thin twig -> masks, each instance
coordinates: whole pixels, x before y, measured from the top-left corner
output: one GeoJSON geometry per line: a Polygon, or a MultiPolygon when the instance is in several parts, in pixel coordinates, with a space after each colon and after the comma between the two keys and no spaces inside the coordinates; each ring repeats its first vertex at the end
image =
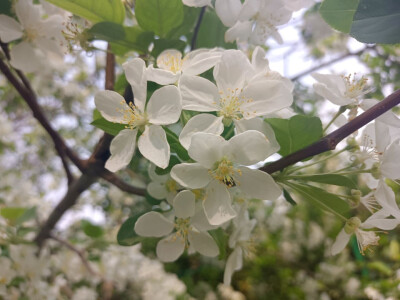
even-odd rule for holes
{"type": "Polygon", "coordinates": [[[362,127],[375,119],[384,113],[388,111],[400,103],[400,90],[398,90],[393,93],[377,104],[340,128],[321,139],[315,143],[289,155],[277,161],[266,165],[259,169],[270,174],[280,171],[289,166],[305,159],[322,153],[327,151],[334,150],[339,142],[361,128],[362,127]]]}
{"type": "Polygon", "coordinates": [[[205,13],[205,11],[207,7],[205,5],[201,10],[195,27],[194,30],[193,35],[191,41],[191,51],[195,50],[196,46],[196,43],[198,34],[203,17],[205,13]]]}

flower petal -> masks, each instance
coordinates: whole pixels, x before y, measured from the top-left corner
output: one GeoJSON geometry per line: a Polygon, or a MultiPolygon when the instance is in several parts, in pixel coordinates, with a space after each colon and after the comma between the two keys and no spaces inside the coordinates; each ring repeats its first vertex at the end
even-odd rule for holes
{"type": "MultiPolygon", "coordinates": [[[[391,111],[387,111],[381,115],[377,118],[375,120],[386,124],[392,126],[399,128],[400,126],[400,119],[391,111]]],[[[371,108],[379,102],[381,102],[375,99],[365,99],[361,102],[360,107],[365,111],[371,108]]]]}
{"type": "Polygon", "coordinates": [[[179,140],[182,146],[187,149],[189,148],[193,135],[200,132],[213,134],[218,135],[222,134],[223,130],[224,130],[224,126],[222,122],[222,117],[217,117],[213,115],[209,114],[200,114],[191,118],[184,127],[181,132],[179,136],[179,140]]]}
{"type": "Polygon", "coordinates": [[[160,126],[156,125],[150,125],[145,127],[145,130],[139,138],[138,143],[138,147],[142,155],[156,165],[161,168],[165,168],[169,165],[170,151],[170,147],[168,143],[164,129],[160,126]]]}
{"type": "Polygon", "coordinates": [[[118,135],[114,137],[111,143],[110,147],[110,151],[111,155],[104,167],[112,172],[115,172],[123,168],[129,164],[133,156],[135,150],[137,131],[137,129],[132,130],[130,129],[125,129],[120,131],[118,135]]]}
{"type": "Polygon", "coordinates": [[[208,220],[211,225],[220,225],[232,219],[236,216],[236,211],[232,208],[230,195],[226,187],[222,184],[214,180],[207,186],[206,191],[206,195],[203,205],[206,216],[208,220]]]}
{"type": "Polygon", "coordinates": [[[149,65],[146,72],[147,74],[147,80],[155,82],[161,85],[168,85],[176,83],[179,79],[181,75],[181,73],[174,73],[168,70],[166,70],[158,68],[154,68],[153,65],[149,65]]]}
{"type": "Polygon", "coordinates": [[[96,93],[95,98],[95,103],[96,107],[100,112],[103,117],[108,121],[115,123],[120,123],[127,124],[123,117],[124,115],[123,111],[132,109],[126,104],[125,99],[121,95],[114,91],[104,90],[105,91],[100,91],[96,93]]]}
{"type": "Polygon", "coordinates": [[[185,219],[194,216],[195,212],[195,196],[191,191],[185,190],[180,192],[176,195],[176,196],[173,201],[173,206],[175,213],[176,217],[185,219]]]}
{"type": "Polygon", "coordinates": [[[190,146],[188,150],[188,153],[191,158],[198,162],[203,166],[209,169],[218,161],[224,156],[226,147],[228,147],[228,142],[222,137],[218,135],[207,133],[197,133],[192,136],[190,146]]]}
{"type": "Polygon", "coordinates": [[[291,91],[283,81],[279,80],[273,80],[266,78],[263,80],[258,80],[255,82],[249,84],[243,91],[241,95],[246,99],[252,100],[243,103],[242,108],[244,111],[244,118],[249,119],[257,116],[261,116],[275,112],[288,107],[293,103],[293,96],[291,91]]]}
{"type": "Polygon", "coordinates": [[[146,99],[147,91],[147,85],[146,68],[145,63],[142,59],[138,58],[134,58],[134,59],[124,63],[123,66],[125,72],[126,78],[132,87],[134,98],[134,104],[139,110],[143,112],[145,108],[146,99]]]}
{"type": "Polygon", "coordinates": [[[147,107],[147,112],[150,123],[158,125],[163,125],[172,124],[176,122],[179,118],[181,113],[181,96],[179,91],[177,87],[170,85],[161,88],[155,91],[150,98],[147,107]]]}
{"type": "Polygon", "coordinates": [[[10,58],[11,56],[10,64],[15,68],[22,71],[29,73],[37,71],[44,67],[44,56],[40,50],[33,48],[31,44],[24,41],[12,47],[10,51],[10,58]]]}
{"type": "Polygon", "coordinates": [[[191,246],[198,252],[202,255],[209,257],[214,257],[218,255],[219,253],[219,249],[216,243],[212,237],[206,232],[199,232],[191,230],[189,232],[188,238],[191,246]]]}
{"type": "Polygon", "coordinates": [[[338,235],[333,245],[332,244],[331,253],[333,255],[335,255],[341,252],[346,246],[350,239],[351,235],[346,233],[344,229],[345,228],[343,228],[338,235]]]}
{"type": "Polygon", "coordinates": [[[265,135],[258,131],[254,130],[249,130],[232,137],[228,142],[229,146],[227,147],[230,152],[230,156],[234,162],[244,165],[252,165],[259,162],[264,160],[271,154],[270,145],[269,141],[266,139],[265,135]]]}
{"type": "Polygon", "coordinates": [[[381,172],[384,176],[389,178],[393,180],[398,179],[400,178],[400,139],[399,139],[395,141],[394,141],[386,150],[383,155],[383,156],[380,168],[381,172]]]}
{"type": "Polygon", "coordinates": [[[245,22],[238,21],[235,25],[231,27],[225,32],[225,36],[224,37],[226,42],[236,42],[234,41],[241,42],[246,42],[249,38],[251,35],[253,22],[251,21],[243,21],[245,22]]]}
{"type": "Polygon", "coordinates": [[[239,189],[244,193],[251,197],[262,200],[276,200],[282,193],[281,188],[277,185],[273,179],[268,173],[255,169],[250,169],[246,167],[241,167],[241,176],[235,178],[236,183],[239,189]]]}
{"type": "Polygon", "coordinates": [[[377,202],[381,205],[384,210],[392,215],[396,218],[400,220],[400,210],[395,199],[395,195],[392,189],[388,186],[385,184],[384,180],[380,180],[380,181],[376,190],[374,193],[377,202]]]}
{"type": "Polygon", "coordinates": [[[135,224],[134,229],[137,234],[144,237],[162,237],[167,235],[171,233],[174,228],[174,223],[166,218],[161,214],[157,212],[151,211],[139,217],[135,224]]]}
{"type": "Polygon", "coordinates": [[[184,251],[185,247],[185,242],[181,237],[177,236],[173,234],[159,241],[157,245],[156,252],[159,259],[164,262],[171,262],[176,260],[181,256],[184,251]]]}
{"type": "Polygon", "coordinates": [[[219,61],[223,51],[213,50],[207,50],[205,51],[198,52],[193,55],[189,55],[196,51],[192,51],[186,56],[182,66],[182,71],[185,75],[190,76],[198,75],[206,71],[215,66],[215,64],[219,61]]]}
{"type": "Polygon", "coordinates": [[[205,186],[209,183],[211,179],[207,169],[197,163],[185,163],[179,164],[174,166],[171,170],[171,177],[177,182],[183,186],[194,189],[206,187],[205,186]]]}
{"type": "Polygon", "coordinates": [[[150,195],[151,196],[156,199],[160,199],[158,200],[164,199],[167,197],[168,193],[166,189],[165,185],[158,182],[150,182],[147,186],[147,190],[150,195]]]}
{"type": "Polygon", "coordinates": [[[240,0],[216,0],[215,5],[215,9],[218,16],[222,22],[225,26],[229,27],[233,26],[236,22],[238,18],[242,5],[240,0]]]}
{"type": "Polygon", "coordinates": [[[0,14],[0,38],[4,43],[8,43],[17,39],[21,38],[23,34],[22,28],[20,24],[17,21],[10,17],[2,14],[0,14]]]}
{"type": "Polygon", "coordinates": [[[204,78],[197,76],[189,76],[185,75],[181,77],[179,84],[179,88],[181,92],[182,100],[182,108],[188,110],[192,110],[204,112],[213,111],[217,111],[218,109],[216,102],[219,98],[218,90],[216,86],[210,81],[204,78]]]}
{"type": "Polygon", "coordinates": [[[231,284],[231,279],[234,272],[239,270],[242,268],[243,262],[243,251],[240,246],[239,246],[234,249],[234,250],[230,255],[227,260],[224,273],[224,284],[229,285],[231,284]]]}

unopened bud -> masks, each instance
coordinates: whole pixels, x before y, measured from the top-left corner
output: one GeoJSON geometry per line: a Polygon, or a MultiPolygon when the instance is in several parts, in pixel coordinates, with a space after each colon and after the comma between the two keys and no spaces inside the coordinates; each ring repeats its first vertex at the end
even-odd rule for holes
{"type": "Polygon", "coordinates": [[[358,229],[361,224],[361,220],[357,217],[353,217],[349,219],[348,219],[345,226],[344,227],[345,232],[348,234],[352,234],[354,233],[356,229],[358,229]]]}
{"type": "Polygon", "coordinates": [[[375,162],[371,168],[371,174],[375,179],[379,179],[381,175],[380,169],[380,165],[379,162],[375,162]]]}

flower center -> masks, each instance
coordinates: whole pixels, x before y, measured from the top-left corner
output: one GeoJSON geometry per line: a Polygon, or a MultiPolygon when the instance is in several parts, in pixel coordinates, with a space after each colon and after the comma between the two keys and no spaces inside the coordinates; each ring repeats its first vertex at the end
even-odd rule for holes
{"type": "Polygon", "coordinates": [[[241,170],[238,169],[234,167],[233,163],[226,158],[222,158],[219,162],[215,162],[213,170],[209,170],[210,173],[212,177],[229,187],[227,188],[236,186],[236,185],[240,183],[234,179],[235,173],[239,175],[241,175],[241,170]]]}
{"type": "Polygon", "coordinates": [[[231,119],[239,120],[243,118],[245,114],[250,115],[250,112],[244,112],[242,108],[243,104],[252,102],[252,99],[247,99],[241,95],[242,89],[235,88],[237,89],[228,89],[227,92],[219,91],[220,96],[219,103],[220,109],[218,113],[219,116],[223,116],[226,120],[227,119],[233,120],[231,119]]]}
{"type": "Polygon", "coordinates": [[[25,31],[25,37],[27,41],[31,42],[35,40],[39,35],[38,31],[34,28],[26,28],[25,31]]]}
{"type": "Polygon", "coordinates": [[[174,228],[175,226],[176,232],[174,238],[181,238],[185,241],[185,245],[187,248],[188,244],[187,242],[188,240],[188,236],[190,228],[190,218],[182,219],[184,218],[176,218],[174,228]]]}
{"type": "Polygon", "coordinates": [[[347,76],[343,77],[346,87],[346,89],[345,96],[351,99],[355,99],[369,92],[370,91],[366,89],[366,85],[368,80],[364,76],[360,78],[362,79],[357,80],[354,72],[353,77],[351,73],[347,76]]]}
{"type": "Polygon", "coordinates": [[[176,181],[172,179],[168,179],[165,184],[166,190],[169,192],[176,192],[178,188],[178,185],[176,181]]]}
{"type": "Polygon", "coordinates": [[[125,108],[121,109],[116,109],[123,114],[123,118],[124,122],[122,123],[126,124],[125,128],[130,129],[132,129],[146,125],[148,120],[146,114],[141,113],[139,110],[138,111],[132,102],[128,103],[129,108],[126,108],[125,101],[121,101],[121,105],[125,108]]]}
{"type": "Polygon", "coordinates": [[[174,73],[175,74],[181,71],[184,60],[185,59],[181,59],[181,54],[177,52],[178,53],[173,54],[169,53],[158,58],[157,61],[157,66],[160,68],[168,70],[174,73]]]}

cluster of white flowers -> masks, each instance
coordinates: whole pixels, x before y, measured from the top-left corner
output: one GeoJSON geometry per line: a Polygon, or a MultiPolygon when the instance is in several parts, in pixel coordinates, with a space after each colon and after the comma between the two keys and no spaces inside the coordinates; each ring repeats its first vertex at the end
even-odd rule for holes
{"type": "MultiPolygon", "coordinates": [[[[361,203],[373,214],[363,222],[357,217],[350,218],[338,236],[336,241],[332,247],[332,254],[337,254],[346,246],[352,234],[356,235],[361,254],[371,245],[377,245],[379,238],[374,231],[363,230],[374,228],[385,230],[392,230],[400,224],[400,210],[396,202],[394,192],[387,184],[387,179],[392,180],[400,179],[400,139],[391,133],[395,129],[400,128],[400,120],[393,112],[388,111],[376,119],[374,123],[368,125],[361,136],[360,143],[360,150],[355,153],[356,163],[363,168],[367,168],[366,176],[369,187],[373,189],[371,193],[361,198],[361,203]]],[[[314,86],[315,92],[335,104],[349,109],[349,119],[356,118],[359,108],[367,110],[379,102],[375,99],[363,99],[364,95],[370,91],[367,86],[367,80],[364,76],[357,80],[356,75],[345,76],[313,73],[313,77],[318,81],[314,86]]],[[[346,122],[346,118],[342,115],[343,119],[339,120],[340,125],[346,122]]]]}
{"type": "Polygon", "coordinates": [[[232,232],[230,246],[233,250],[227,265],[225,282],[229,283],[233,271],[241,268],[242,242],[248,239],[255,224],[253,220],[249,220],[246,211],[246,201],[250,199],[275,200],[281,195],[281,189],[267,173],[247,167],[263,161],[272,154],[279,150],[273,131],[260,117],[277,112],[290,106],[293,100],[291,82],[270,70],[263,50],[258,47],[253,53],[251,62],[240,50],[197,50],[188,54],[182,59],[181,53],[175,50],[165,50],[157,59],[157,68],[150,64],[146,69],[144,60],[137,58],[124,64],[125,75],[133,90],[134,101],[128,104],[118,93],[110,91],[100,91],[95,98],[96,107],[107,121],[125,124],[125,128],[111,142],[111,156],[105,165],[109,170],[116,171],[128,165],[134,153],[138,135],[138,147],[142,155],[159,167],[167,168],[170,157],[170,149],[163,126],[177,123],[182,110],[201,112],[192,117],[181,130],[178,141],[187,149],[190,159],[172,167],[170,174],[158,175],[150,168],[149,175],[153,182],[148,185],[148,192],[157,199],[166,199],[173,209],[165,213],[150,212],[140,217],[135,226],[136,233],[142,236],[165,237],[157,245],[157,256],[164,261],[174,261],[187,249],[191,252],[196,251],[206,256],[217,256],[219,252],[217,245],[207,231],[223,226],[225,228],[232,222],[232,232]],[[155,91],[146,104],[146,90],[148,79],[164,86],[155,91]],[[234,136],[227,141],[221,135],[225,127],[234,126],[234,136]],[[213,67],[215,83],[198,75],[213,67]]]}

